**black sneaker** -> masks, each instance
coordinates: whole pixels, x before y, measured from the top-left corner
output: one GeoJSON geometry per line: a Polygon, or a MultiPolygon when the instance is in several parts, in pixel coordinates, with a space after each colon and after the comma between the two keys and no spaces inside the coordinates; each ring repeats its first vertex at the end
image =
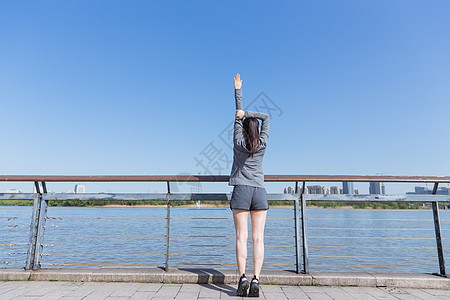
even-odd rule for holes
{"type": "Polygon", "coordinates": [[[255,275],[251,282],[248,297],[259,297],[259,281],[256,277],[256,275],[255,275]]]}
{"type": "Polygon", "coordinates": [[[249,283],[244,273],[240,278],[239,280],[237,292],[237,296],[243,297],[247,296],[247,291],[249,287],[249,283]]]}

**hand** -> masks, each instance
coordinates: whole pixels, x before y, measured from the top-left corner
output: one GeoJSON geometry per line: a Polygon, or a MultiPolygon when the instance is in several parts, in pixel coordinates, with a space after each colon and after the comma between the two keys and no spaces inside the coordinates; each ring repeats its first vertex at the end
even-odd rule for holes
{"type": "Polygon", "coordinates": [[[235,116],[237,120],[240,120],[244,118],[245,116],[245,111],[241,110],[237,110],[236,112],[236,116],[235,116]]]}
{"type": "Polygon", "coordinates": [[[234,88],[237,89],[241,89],[242,85],[242,80],[240,80],[240,74],[237,74],[234,79],[234,88]]]}

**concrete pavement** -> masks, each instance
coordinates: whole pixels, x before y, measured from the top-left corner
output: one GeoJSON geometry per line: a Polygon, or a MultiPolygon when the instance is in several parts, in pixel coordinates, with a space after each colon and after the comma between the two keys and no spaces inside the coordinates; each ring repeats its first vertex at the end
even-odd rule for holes
{"type": "MultiPolygon", "coordinates": [[[[26,299],[30,300],[39,299],[51,300],[55,299],[67,300],[136,299],[181,299],[185,300],[194,299],[243,299],[235,296],[236,290],[236,284],[185,284],[151,283],[105,282],[65,282],[43,281],[0,281],[0,300],[21,299],[26,299]]],[[[378,299],[421,299],[425,300],[450,299],[450,290],[434,289],[401,288],[379,287],[350,287],[328,286],[299,286],[277,285],[261,285],[260,299],[274,299],[278,300],[291,299],[361,299],[365,300],[378,299]]]]}

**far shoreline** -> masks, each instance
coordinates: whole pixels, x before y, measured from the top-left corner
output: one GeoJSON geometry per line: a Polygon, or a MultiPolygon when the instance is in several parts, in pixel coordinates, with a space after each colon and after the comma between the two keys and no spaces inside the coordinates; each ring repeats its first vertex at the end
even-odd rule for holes
{"type": "MultiPolygon", "coordinates": [[[[94,205],[84,206],[49,206],[53,208],[57,207],[62,208],[74,207],[79,208],[87,207],[92,208],[164,208],[168,206],[165,204],[149,204],[131,205],[111,204],[106,205],[102,205],[98,206],[94,205]]],[[[413,209],[431,209],[431,207],[423,207],[421,206],[417,208],[376,208],[368,206],[364,207],[356,207],[347,205],[341,206],[326,207],[318,205],[307,205],[306,208],[314,210],[315,209],[341,209],[345,210],[352,209],[366,209],[375,210],[398,209],[404,209],[408,210],[413,209]]],[[[205,203],[198,207],[197,204],[186,204],[171,206],[172,208],[230,208],[229,204],[213,204],[205,203]]],[[[293,205],[270,205],[269,208],[292,209],[294,208],[293,205]]],[[[8,205],[0,204],[0,207],[33,207],[33,205],[8,205]]]]}

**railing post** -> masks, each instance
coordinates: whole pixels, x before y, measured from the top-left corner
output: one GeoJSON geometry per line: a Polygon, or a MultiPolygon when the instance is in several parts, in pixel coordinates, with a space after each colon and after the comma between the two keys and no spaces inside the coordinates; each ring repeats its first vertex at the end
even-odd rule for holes
{"type": "Polygon", "coordinates": [[[170,184],[171,183],[167,182],[167,188],[168,192],[166,197],[167,203],[167,208],[166,227],[166,247],[165,266],[165,271],[166,273],[169,269],[169,250],[170,234],[169,236],[170,230],[170,184]]]}
{"type": "MultiPolygon", "coordinates": [[[[434,219],[435,235],[437,247],[437,251],[439,263],[440,273],[439,275],[444,276],[446,276],[445,265],[445,260],[443,250],[441,232],[440,223],[439,212],[439,208],[438,201],[433,201],[432,203],[433,217],[434,219]]],[[[435,195],[437,194],[438,184],[440,183],[435,183],[432,194],[435,195]]]]}
{"type": "MultiPolygon", "coordinates": [[[[294,202],[294,210],[295,230],[295,239],[296,259],[296,274],[300,273],[301,269],[301,260],[300,229],[299,206],[299,196],[294,202]]],[[[299,193],[298,192],[298,182],[296,182],[295,189],[295,194],[299,193]]]]}
{"type": "MultiPolygon", "coordinates": [[[[47,216],[48,200],[44,200],[46,199],[41,194],[40,196],[40,201],[37,224],[36,238],[34,254],[32,266],[33,269],[39,269],[40,267],[40,261],[43,248],[43,246],[44,228],[47,216]]],[[[46,193],[46,189],[44,188],[44,189],[46,193]]]]}
{"type": "Polygon", "coordinates": [[[27,252],[27,256],[25,268],[27,270],[31,269],[33,267],[34,257],[36,249],[36,244],[38,232],[38,228],[39,218],[41,196],[38,189],[37,188],[37,192],[34,197],[34,201],[32,215],[31,220],[29,240],[29,246],[27,252]]]}
{"type": "Polygon", "coordinates": [[[302,232],[302,238],[303,258],[303,272],[308,274],[309,270],[309,266],[308,249],[307,238],[306,217],[306,202],[303,196],[305,191],[306,186],[306,182],[304,180],[303,182],[301,196],[301,212],[302,232]]]}

